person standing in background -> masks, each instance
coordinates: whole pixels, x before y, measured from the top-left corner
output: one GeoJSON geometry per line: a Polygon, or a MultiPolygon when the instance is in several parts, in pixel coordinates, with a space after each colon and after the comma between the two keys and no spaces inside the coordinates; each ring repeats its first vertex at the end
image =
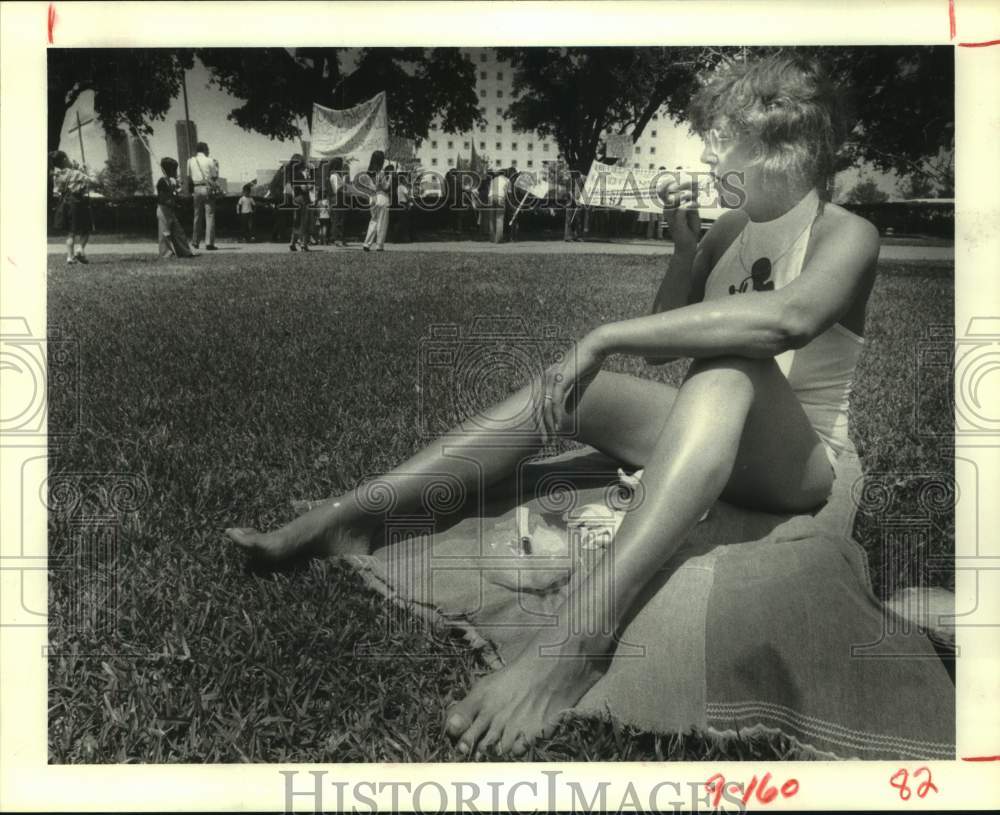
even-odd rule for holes
{"type": "Polygon", "coordinates": [[[53,184],[55,193],[60,199],[57,210],[57,227],[66,228],[68,232],[66,243],[67,251],[67,264],[90,263],[84,252],[93,227],[89,196],[90,187],[96,182],[96,177],[91,174],[85,165],[81,167],[72,162],[63,151],[55,151],[49,155],[53,173],[53,184]]]}
{"type": "Polygon", "coordinates": [[[377,150],[372,153],[367,173],[366,186],[369,192],[371,202],[370,206],[371,216],[363,246],[365,252],[371,251],[373,245],[377,251],[383,251],[388,227],[390,200],[390,179],[386,171],[392,169],[391,165],[385,168],[385,160],[384,151],[377,150]]]}
{"type": "Polygon", "coordinates": [[[325,195],[319,200],[318,211],[318,219],[320,234],[320,241],[324,246],[329,245],[330,239],[330,199],[325,195]]]}
{"type": "Polygon", "coordinates": [[[193,252],[177,216],[178,190],[178,182],[177,178],[179,163],[171,157],[164,157],[160,163],[163,174],[156,184],[159,255],[158,259],[172,256],[181,257],[196,257],[193,252]]]}
{"type": "Polygon", "coordinates": [[[204,142],[197,142],[196,155],[188,159],[187,174],[193,189],[193,199],[194,209],[192,239],[192,245],[197,249],[200,243],[200,235],[203,218],[205,223],[206,250],[216,250],[215,241],[215,200],[221,193],[218,180],[219,176],[219,165],[217,160],[209,157],[209,146],[204,142]]]}
{"type": "Polygon", "coordinates": [[[310,198],[308,188],[302,184],[296,184],[293,189],[293,196],[294,216],[291,240],[289,247],[290,251],[297,251],[301,243],[301,251],[309,252],[310,226],[309,210],[310,204],[310,198]]]}
{"type": "Polygon", "coordinates": [[[242,187],[242,195],[237,203],[237,211],[241,224],[241,241],[248,243],[254,241],[253,230],[253,215],[255,207],[255,203],[252,196],[252,185],[248,183],[242,187]]]}
{"type": "Polygon", "coordinates": [[[505,217],[508,204],[507,200],[510,183],[507,170],[499,170],[494,177],[490,189],[490,201],[492,209],[490,215],[492,223],[492,229],[491,238],[494,243],[499,243],[503,241],[505,232],[505,217]]]}
{"type": "Polygon", "coordinates": [[[580,232],[581,224],[577,216],[577,205],[576,207],[577,192],[575,175],[569,167],[564,154],[560,153],[557,158],[558,175],[560,186],[566,188],[566,199],[564,233],[564,241],[581,241],[580,232]]]}
{"type": "Polygon", "coordinates": [[[334,157],[330,163],[330,173],[328,179],[328,190],[330,205],[330,233],[332,244],[346,247],[344,224],[346,217],[346,187],[345,178],[346,172],[342,157],[334,157]]]}
{"type": "Polygon", "coordinates": [[[397,219],[398,227],[396,231],[397,241],[401,243],[409,243],[413,241],[412,220],[412,196],[410,184],[407,174],[403,173],[396,173],[395,181],[393,185],[393,205],[398,211],[397,219]]]}

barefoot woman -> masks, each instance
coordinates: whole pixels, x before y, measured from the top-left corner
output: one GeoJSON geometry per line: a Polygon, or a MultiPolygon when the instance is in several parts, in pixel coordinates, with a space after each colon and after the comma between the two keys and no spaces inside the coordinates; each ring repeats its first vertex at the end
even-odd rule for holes
{"type": "MultiPolygon", "coordinates": [[[[744,173],[745,203],[718,220],[699,243],[697,213],[683,206],[674,217],[675,253],[649,316],[599,326],[578,342],[576,356],[480,417],[472,417],[393,472],[399,512],[419,505],[424,487],[444,469],[460,477],[468,487],[509,477],[524,458],[538,452],[544,435],[574,428],[576,438],[632,465],[644,467],[644,501],[627,515],[615,538],[610,582],[579,575],[570,590],[612,609],[615,622],[621,622],[650,576],[671,557],[704,511],[719,497],[746,507],[781,512],[805,511],[821,505],[831,490],[834,459],[847,441],[847,405],[878,253],[878,233],[870,224],[827,201],[836,153],[844,131],[834,88],[816,65],[780,55],[722,68],[695,98],[691,120],[706,142],[702,158],[719,178],[732,171],[744,173]],[[689,356],[694,362],[680,388],[599,370],[605,357],[618,352],[654,360],[689,356]],[[507,422],[501,446],[483,444],[496,422],[507,422]]],[[[600,675],[599,661],[615,648],[612,635],[571,636],[555,659],[529,644],[513,663],[482,679],[449,713],[445,726],[464,754],[492,745],[518,755],[582,697],[600,675]]],[[[301,550],[322,554],[366,552],[376,519],[363,510],[354,492],[326,503],[274,533],[230,529],[230,538],[260,555],[278,559],[301,550]]],[[[688,203],[691,193],[673,184],[662,191],[675,205],[688,203]]]]}

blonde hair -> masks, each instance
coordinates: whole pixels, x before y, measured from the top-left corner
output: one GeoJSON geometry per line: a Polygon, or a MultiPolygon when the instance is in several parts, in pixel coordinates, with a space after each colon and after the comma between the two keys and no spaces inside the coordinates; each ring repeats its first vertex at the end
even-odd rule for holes
{"type": "Polygon", "coordinates": [[[763,58],[723,63],[694,96],[689,111],[689,118],[696,133],[703,136],[714,126],[731,130],[736,137],[749,143],[754,164],[762,168],[765,181],[792,179],[817,186],[824,200],[829,200],[838,153],[847,135],[846,97],[816,60],[779,52],[763,58]]]}

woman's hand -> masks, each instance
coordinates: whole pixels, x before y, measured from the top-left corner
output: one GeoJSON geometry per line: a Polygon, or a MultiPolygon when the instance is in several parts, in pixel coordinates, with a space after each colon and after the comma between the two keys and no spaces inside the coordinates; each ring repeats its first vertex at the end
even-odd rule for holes
{"type": "Polygon", "coordinates": [[[667,210],[673,209],[671,225],[671,237],[677,249],[694,251],[700,238],[701,228],[701,221],[697,208],[697,201],[694,196],[691,182],[679,183],[675,178],[668,175],[661,182],[657,188],[657,194],[667,210]]]}
{"type": "Polygon", "coordinates": [[[606,355],[595,332],[592,332],[564,352],[561,360],[546,370],[542,378],[543,390],[542,415],[546,438],[558,435],[565,419],[566,413],[565,401],[573,387],[594,376],[600,369],[606,355]]]}

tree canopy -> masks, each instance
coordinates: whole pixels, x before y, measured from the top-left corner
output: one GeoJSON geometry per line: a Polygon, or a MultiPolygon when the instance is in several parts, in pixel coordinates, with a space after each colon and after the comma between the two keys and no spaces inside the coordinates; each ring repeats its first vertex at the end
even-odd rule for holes
{"type": "Polygon", "coordinates": [[[456,48],[367,48],[358,50],[356,64],[346,72],[342,65],[345,48],[274,48],[247,49],[199,48],[196,54],[209,70],[213,83],[243,102],[227,116],[238,126],[279,140],[298,137],[302,118],[311,126],[313,102],[329,107],[347,108],[365,101],[381,91],[386,91],[391,133],[419,141],[426,137],[435,118],[446,132],[468,131],[480,120],[475,87],[475,71],[472,62],[456,48]]]}
{"type": "Polygon", "coordinates": [[[181,92],[182,70],[193,65],[191,51],[182,49],[72,48],[50,48],[48,52],[47,135],[49,151],[58,149],[60,137],[67,112],[84,91],[94,91],[94,113],[105,130],[111,131],[124,127],[151,135],[149,120],[164,119],[173,101],[181,92]]]}
{"type": "Polygon", "coordinates": [[[793,48],[759,47],[499,48],[500,57],[510,62],[514,70],[515,99],[507,113],[519,129],[554,136],[573,167],[584,172],[595,154],[601,132],[630,133],[638,140],[654,112],[662,108],[675,122],[684,122],[690,99],[701,83],[721,62],[784,50],[815,55],[828,66],[838,85],[849,92],[849,102],[856,124],[841,158],[844,167],[864,160],[883,171],[896,171],[899,175],[925,174],[945,188],[952,171],[954,139],[954,54],[950,46],[834,46],[793,48]]]}

